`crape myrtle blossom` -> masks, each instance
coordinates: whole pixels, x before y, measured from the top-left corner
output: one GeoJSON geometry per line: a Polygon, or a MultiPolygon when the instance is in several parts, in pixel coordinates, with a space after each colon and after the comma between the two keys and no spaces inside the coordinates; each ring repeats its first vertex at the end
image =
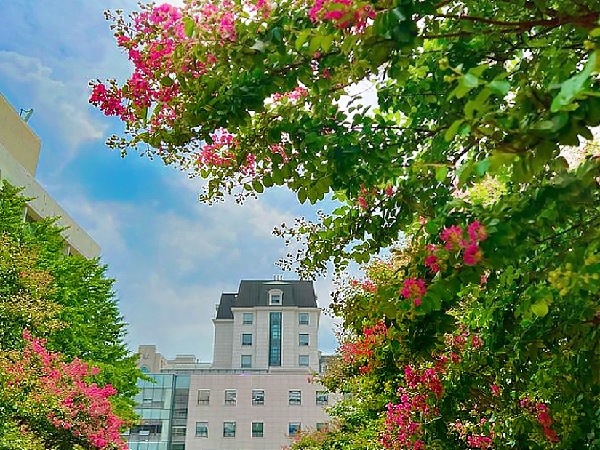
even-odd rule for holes
{"type": "MultiPolygon", "coordinates": [[[[48,351],[45,347],[45,340],[33,337],[28,331],[24,329],[25,348],[20,359],[0,365],[0,372],[4,372],[8,377],[7,386],[3,393],[10,399],[14,397],[15,404],[25,408],[31,405],[45,414],[48,424],[59,430],[66,431],[72,435],[73,442],[89,445],[100,450],[118,449],[127,450],[127,444],[120,438],[120,429],[125,423],[113,413],[109,398],[117,393],[110,384],[102,387],[88,380],[98,374],[99,370],[76,358],[70,362],[63,361],[60,354],[48,351]]],[[[23,423],[23,432],[34,431],[33,424],[23,423]]]]}

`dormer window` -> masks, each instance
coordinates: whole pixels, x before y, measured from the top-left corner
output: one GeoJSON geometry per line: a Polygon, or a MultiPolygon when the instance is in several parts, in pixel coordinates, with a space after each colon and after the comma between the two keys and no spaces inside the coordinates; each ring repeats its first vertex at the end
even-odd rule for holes
{"type": "Polygon", "coordinates": [[[283,292],[280,290],[270,290],[268,294],[269,296],[269,304],[272,305],[280,305],[282,304],[282,300],[283,292]]]}

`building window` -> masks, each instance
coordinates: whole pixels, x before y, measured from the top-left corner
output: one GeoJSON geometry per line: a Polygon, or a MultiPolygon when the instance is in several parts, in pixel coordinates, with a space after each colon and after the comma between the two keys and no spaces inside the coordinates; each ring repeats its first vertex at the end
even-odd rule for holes
{"type": "Polygon", "coordinates": [[[248,333],[243,333],[242,336],[242,345],[245,346],[251,346],[252,344],[252,334],[248,333]]]}
{"type": "Polygon", "coordinates": [[[289,432],[289,436],[292,436],[299,432],[301,428],[301,423],[297,422],[290,422],[288,428],[289,432]]]}
{"type": "Polygon", "coordinates": [[[224,395],[224,404],[227,405],[231,405],[235,406],[236,404],[236,390],[225,390],[224,395]]]}
{"type": "Polygon", "coordinates": [[[299,390],[290,390],[289,393],[289,405],[301,405],[301,391],[299,390]]]}
{"type": "Polygon", "coordinates": [[[173,426],[172,431],[172,436],[175,437],[185,437],[186,435],[186,427],[184,426],[173,426]]]}
{"type": "Polygon", "coordinates": [[[273,290],[269,291],[269,304],[272,305],[281,305],[282,303],[282,298],[283,294],[282,291],[278,290],[273,290]]]}
{"type": "Polygon", "coordinates": [[[309,313],[299,313],[299,325],[309,325],[309,313]]]}
{"type": "Polygon", "coordinates": [[[269,366],[281,366],[281,344],[282,312],[270,312],[269,353],[269,366]]]}
{"type": "Polygon", "coordinates": [[[264,433],[264,426],[263,422],[252,422],[252,436],[253,438],[258,437],[263,437],[264,433]]]}
{"type": "Polygon", "coordinates": [[[207,405],[209,404],[210,396],[210,390],[205,389],[202,389],[198,390],[198,405],[207,405]]]}
{"type": "Polygon", "coordinates": [[[223,422],[223,437],[235,437],[236,427],[236,422],[223,422]]]}
{"type": "Polygon", "coordinates": [[[301,333],[303,334],[299,334],[299,345],[302,346],[308,346],[309,344],[309,334],[305,333],[301,333]]]}
{"type": "Polygon", "coordinates": [[[329,427],[328,423],[326,422],[322,423],[316,423],[316,430],[319,431],[323,430],[324,431],[328,431],[329,427]]]}
{"type": "Polygon", "coordinates": [[[249,313],[245,312],[247,313],[243,313],[243,325],[252,325],[253,323],[253,313],[249,313]]]}
{"type": "Polygon", "coordinates": [[[299,366],[304,367],[310,366],[309,365],[309,355],[299,355],[299,366]]]}
{"type": "Polygon", "coordinates": [[[252,355],[241,355],[241,368],[251,368],[252,366],[252,355]]]}
{"type": "Polygon", "coordinates": [[[252,390],[252,405],[264,405],[264,390],[252,390]]]}
{"type": "Polygon", "coordinates": [[[327,405],[328,403],[328,395],[327,391],[317,391],[316,394],[316,404],[319,405],[327,405]]]}

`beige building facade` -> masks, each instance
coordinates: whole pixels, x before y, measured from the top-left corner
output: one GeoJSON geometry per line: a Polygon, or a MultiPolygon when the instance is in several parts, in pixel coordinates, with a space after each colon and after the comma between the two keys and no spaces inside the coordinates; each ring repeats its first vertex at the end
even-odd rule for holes
{"type": "Polygon", "coordinates": [[[39,138],[9,103],[0,93],[0,179],[6,180],[15,186],[24,188],[23,195],[32,198],[24,212],[24,219],[34,221],[49,217],[57,217],[57,225],[66,229],[62,233],[65,240],[65,252],[69,254],[79,254],[87,258],[97,257],[100,253],[100,247],[43,188],[35,178],[41,147],[41,142],[39,138]]]}

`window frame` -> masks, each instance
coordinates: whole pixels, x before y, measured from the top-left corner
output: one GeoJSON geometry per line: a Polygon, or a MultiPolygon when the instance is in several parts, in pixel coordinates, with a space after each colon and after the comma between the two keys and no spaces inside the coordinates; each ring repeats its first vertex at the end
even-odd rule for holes
{"type": "Polygon", "coordinates": [[[306,326],[310,324],[310,314],[307,312],[299,312],[298,315],[298,324],[302,326],[306,326]],[[302,319],[304,316],[306,319],[304,322],[302,319]]]}
{"type": "Polygon", "coordinates": [[[322,431],[320,430],[327,431],[329,430],[329,423],[327,422],[317,422],[316,425],[316,431],[322,431]]]}
{"type": "Polygon", "coordinates": [[[315,395],[315,399],[316,405],[322,406],[323,405],[328,405],[329,403],[328,391],[316,391],[315,395]]]}
{"type": "Polygon", "coordinates": [[[252,392],[252,406],[263,406],[265,403],[265,390],[263,389],[253,389],[252,392]],[[262,401],[260,401],[256,398],[259,396],[254,394],[257,393],[262,393],[262,401]]]}
{"type": "Polygon", "coordinates": [[[210,389],[198,389],[197,394],[197,405],[210,405],[210,389]],[[207,398],[202,400],[200,398],[200,393],[203,392],[207,392],[208,394],[207,398]]]}
{"type": "Polygon", "coordinates": [[[251,425],[251,437],[254,438],[260,438],[264,437],[264,422],[252,422],[251,425]],[[260,425],[260,430],[255,430],[255,425],[260,425]]]}
{"type": "Polygon", "coordinates": [[[268,291],[269,303],[269,305],[276,306],[282,306],[283,302],[283,291],[279,289],[272,289],[268,291]],[[275,298],[279,298],[277,302],[274,301],[275,298]]]}
{"type": "Polygon", "coordinates": [[[250,312],[246,312],[242,313],[242,325],[253,325],[254,313],[250,312]],[[246,319],[249,317],[249,320],[246,319]]]}
{"type": "Polygon", "coordinates": [[[288,436],[292,437],[293,436],[301,431],[301,422],[289,422],[288,425],[288,436]]]}
{"type": "Polygon", "coordinates": [[[310,363],[310,356],[308,355],[299,355],[298,358],[298,366],[301,367],[309,367],[310,363]],[[304,357],[306,359],[306,363],[304,365],[303,362],[304,357]]]}
{"type": "Polygon", "coordinates": [[[301,346],[310,346],[310,334],[308,333],[299,333],[298,341],[298,345],[301,346]],[[304,338],[304,337],[306,337],[305,341],[304,338]]]}
{"type": "Polygon", "coordinates": [[[237,402],[237,390],[235,389],[228,389],[224,390],[224,405],[227,406],[236,406],[237,402]],[[228,399],[228,395],[229,393],[229,397],[228,399]]]}
{"type": "Polygon", "coordinates": [[[236,422],[234,421],[224,421],[223,424],[223,437],[226,438],[235,438],[236,434],[236,422]],[[229,431],[227,428],[228,424],[230,427],[229,431]]]}
{"type": "Polygon", "coordinates": [[[288,393],[288,405],[297,406],[301,406],[302,402],[302,391],[300,390],[289,390],[288,393]]]}
{"type": "Polygon", "coordinates": [[[240,367],[243,368],[252,368],[252,355],[244,354],[245,355],[241,355],[240,363],[240,367]],[[245,360],[248,361],[249,358],[249,363],[247,364],[244,363],[245,360]]]}
{"type": "Polygon", "coordinates": [[[251,333],[242,333],[241,338],[241,345],[244,346],[252,346],[253,344],[253,334],[251,333]],[[249,342],[246,342],[248,341],[244,338],[249,338],[249,342]]]}

